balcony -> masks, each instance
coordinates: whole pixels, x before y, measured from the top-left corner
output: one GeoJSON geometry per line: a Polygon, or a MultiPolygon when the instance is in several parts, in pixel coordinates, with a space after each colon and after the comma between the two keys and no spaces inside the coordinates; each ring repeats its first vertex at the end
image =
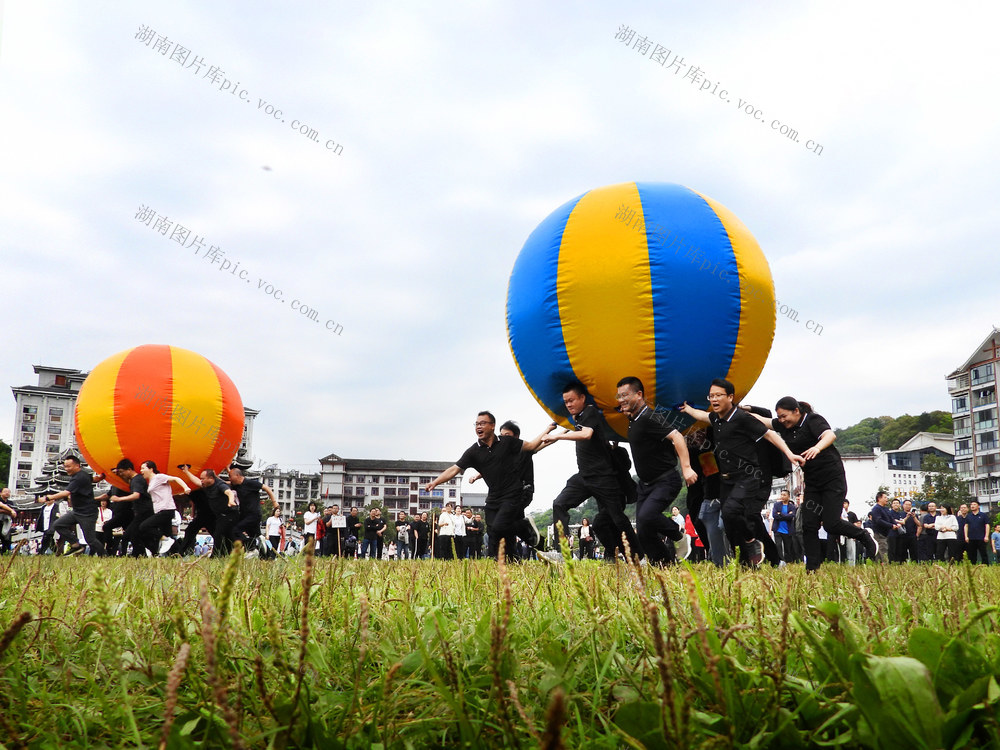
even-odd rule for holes
{"type": "Polygon", "coordinates": [[[975,429],[977,433],[981,432],[985,430],[994,429],[997,427],[997,419],[990,419],[988,420],[983,420],[975,422],[975,429]]]}
{"type": "Polygon", "coordinates": [[[966,390],[970,387],[970,379],[968,375],[962,375],[958,377],[947,381],[947,386],[949,393],[955,394],[954,393],[966,390]]]}
{"type": "MultiPolygon", "coordinates": [[[[973,452],[970,446],[969,448],[960,449],[955,451],[955,457],[972,456],[973,452]]],[[[894,466],[891,468],[899,468],[894,466]]]]}
{"type": "Polygon", "coordinates": [[[977,386],[995,382],[995,373],[991,372],[980,374],[971,378],[971,386],[977,386]]]}
{"type": "Polygon", "coordinates": [[[972,435],[972,427],[964,427],[963,428],[955,429],[953,432],[953,436],[957,438],[963,437],[967,437],[972,435]]]}

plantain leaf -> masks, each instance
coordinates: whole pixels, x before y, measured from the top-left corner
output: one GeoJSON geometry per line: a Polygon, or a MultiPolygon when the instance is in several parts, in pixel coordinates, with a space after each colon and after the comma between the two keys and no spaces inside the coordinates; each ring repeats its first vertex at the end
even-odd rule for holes
{"type": "Polygon", "coordinates": [[[923,663],[910,657],[871,657],[858,654],[851,658],[854,683],[852,693],[872,732],[877,740],[876,745],[887,750],[935,750],[942,746],[941,726],[944,718],[929,672],[923,663]]]}

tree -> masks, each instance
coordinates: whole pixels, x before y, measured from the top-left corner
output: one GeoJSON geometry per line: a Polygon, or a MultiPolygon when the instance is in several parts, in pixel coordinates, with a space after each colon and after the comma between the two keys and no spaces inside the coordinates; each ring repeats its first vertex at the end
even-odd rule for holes
{"type": "Polygon", "coordinates": [[[958,506],[970,500],[969,485],[965,480],[961,479],[956,471],[948,467],[946,460],[936,455],[929,455],[924,458],[921,469],[925,472],[923,489],[921,495],[922,499],[935,502],[938,506],[949,505],[957,510],[958,506]]]}
{"type": "Polygon", "coordinates": [[[6,487],[10,469],[10,464],[12,447],[0,438],[0,489],[6,487]]]}

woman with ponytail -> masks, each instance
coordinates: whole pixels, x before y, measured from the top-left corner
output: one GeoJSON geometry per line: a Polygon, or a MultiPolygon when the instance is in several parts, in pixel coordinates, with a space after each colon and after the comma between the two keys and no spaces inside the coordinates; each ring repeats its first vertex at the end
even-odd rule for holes
{"type": "Polygon", "coordinates": [[[803,516],[803,538],[807,570],[814,571],[818,569],[824,557],[818,534],[821,523],[829,537],[842,536],[857,540],[865,547],[869,559],[874,559],[877,552],[874,542],[864,530],[849,523],[841,517],[847,490],[846,476],[840,454],[833,445],[836,436],[826,419],[813,411],[811,405],[786,395],[778,401],[775,408],[777,417],[773,420],[757,417],[780,435],[792,451],[805,459],[803,470],[805,482],[804,499],[799,511],[803,516]]]}

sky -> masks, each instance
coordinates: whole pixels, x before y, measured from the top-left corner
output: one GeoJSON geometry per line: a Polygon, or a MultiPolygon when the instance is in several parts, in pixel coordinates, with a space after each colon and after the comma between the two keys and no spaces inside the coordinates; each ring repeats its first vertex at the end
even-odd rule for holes
{"type": "MultiPolygon", "coordinates": [[[[963,363],[996,323],[999,150],[992,11],[973,3],[545,3],[249,3],[228,7],[181,1],[89,4],[37,1],[0,3],[0,274],[5,305],[0,330],[0,384],[33,385],[35,363],[88,370],[113,353],[145,343],[171,344],[201,353],[232,377],[246,405],[259,410],[253,451],[260,464],[316,472],[321,456],[454,461],[474,441],[474,414],[484,408],[536,435],[548,422],[514,367],[505,331],[506,282],[529,233],[557,207],[592,188],[635,180],[684,184],[726,205],[750,229],[768,258],[778,300],[799,312],[797,321],[779,315],[768,361],[746,401],[768,405],[787,393],[809,401],[837,428],[869,416],[951,408],[944,377],[963,363]],[[685,61],[675,70],[651,60],[656,44],[685,61]],[[799,144],[770,128],[775,118],[799,132],[799,144]],[[315,321],[291,309],[294,302],[316,310],[315,321]]],[[[575,467],[572,446],[558,443],[537,457],[535,511],[547,507],[575,467]]],[[[0,438],[13,440],[13,395],[0,400],[0,438]]]]}

